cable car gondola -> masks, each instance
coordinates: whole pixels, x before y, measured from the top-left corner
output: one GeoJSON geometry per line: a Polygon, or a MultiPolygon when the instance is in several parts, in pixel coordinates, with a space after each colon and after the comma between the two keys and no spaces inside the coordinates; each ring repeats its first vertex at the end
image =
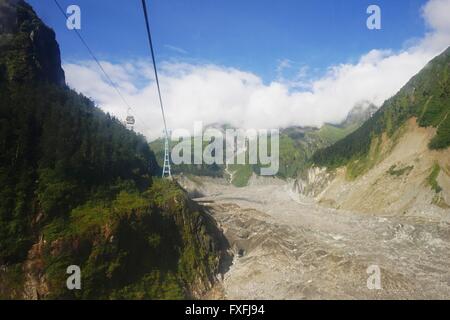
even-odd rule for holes
{"type": "Polygon", "coordinates": [[[131,108],[128,108],[127,113],[126,120],[125,118],[125,123],[126,127],[130,129],[130,130],[134,130],[135,120],[134,116],[131,113],[131,108]]]}
{"type": "Polygon", "coordinates": [[[135,120],[134,116],[130,115],[126,117],[126,124],[129,125],[133,125],[135,124],[135,120]]]}

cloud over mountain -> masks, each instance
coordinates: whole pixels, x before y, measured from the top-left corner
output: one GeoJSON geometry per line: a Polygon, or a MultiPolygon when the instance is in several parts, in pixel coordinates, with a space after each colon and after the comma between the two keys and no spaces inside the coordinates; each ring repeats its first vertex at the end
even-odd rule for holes
{"type": "MultiPolygon", "coordinates": [[[[450,23],[447,15],[450,10],[450,0],[430,0],[423,8],[421,14],[430,30],[423,37],[399,52],[386,49],[375,49],[365,54],[354,64],[343,64],[330,66],[326,74],[315,80],[308,80],[303,72],[300,83],[280,78],[265,84],[258,75],[234,68],[210,64],[196,64],[180,62],[165,62],[160,65],[160,76],[163,98],[165,102],[168,123],[171,128],[181,128],[192,129],[194,120],[206,123],[225,123],[244,128],[275,128],[295,125],[306,126],[319,126],[326,122],[335,123],[342,121],[353,106],[364,99],[379,105],[395,93],[432,58],[445,49],[450,43],[450,23]]],[[[152,139],[160,135],[162,131],[162,124],[151,63],[140,60],[134,60],[118,64],[102,61],[103,66],[118,85],[127,100],[133,107],[133,112],[137,120],[136,129],[152,139]]],[[[94,99],[102,109],[124,119],[127,110],[112,86],[104,78],[93,61],[79,61],[64,64],[67,80],[70,86],[94,99]]],[[[287,59],[281,67],[288,66],[287,59]]]]}

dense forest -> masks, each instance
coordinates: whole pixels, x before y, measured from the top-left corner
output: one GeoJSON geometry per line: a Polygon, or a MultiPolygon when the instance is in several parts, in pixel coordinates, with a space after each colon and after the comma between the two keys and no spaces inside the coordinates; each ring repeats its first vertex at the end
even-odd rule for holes
{"type": "Polygon", "coordinates": [[[0,0],[0,150],[0,298],[185,298],[200,294],[210,286],[218,269],[223,241],[214,221],[205,214],[202,208],[190,201],[184,192],[175,182],[158,179],[160,168],[144,137],[126,129],[120,121],[98,109],[92,101],[68,88],[65,83],[54,32],[43,24],[29,5],[22,1],[0,0]],[[82,271],[82,290],[69,291],[66,286],[66,268],[71,264],[79,265],[82,271]]]}
{"type": "MultiPolygon", "coordinates": [[[[376,150],[380,135],[385,132],[390,138],[410,117],[416,117],[419,125],[423,127],[431,126],[437,128],[437,132],[429,144],[430,149],[442,149],[450,146],[450,85],[449,81],[450,65],[450,47],[441,54],[432,60],[395,95],[384,103],[378,112],[356,131],[331,146],[316,152],[313,157],[313,162],[318,165],[334,168],[340,166],[358,162],[362,165],[368,156],[371,148],[376,150]]],[[[364,168],[357,168],[355,173],[360,172],[364,168]]]]}
{"type": "Polygon", "coordinates": [[[144,138],[131,133],[116,119],[104,114],[88,99],[67,89],[50,85],[40,86],[16,85],[7,85],[3,84],[0,89],[0,147],[2,151],[0,157],[0,182],[2,186],[0,200],[1,219],[0,232],[2,246],[0,254],[0,261],[15,261],[23,259],[31,242],[30,220],[35,213],[43,212],[39,222],[43,223],[57,216],[67,214],[70,210],[92,198],[109,200],[123,187],[141,192],[150,186],[152,172],[159,172],[155,159],[144,138]],[[19,239],[14,237],[20,235],[19,239]]]}

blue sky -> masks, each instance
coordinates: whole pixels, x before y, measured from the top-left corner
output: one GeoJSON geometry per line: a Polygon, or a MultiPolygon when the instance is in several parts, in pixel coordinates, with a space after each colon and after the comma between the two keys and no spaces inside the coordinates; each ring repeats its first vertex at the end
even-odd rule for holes
{"type": "MultiPolygon", "coordinates": [[[[371,102],[378,106],[394,94],[431,59],[450,45],[450,0],[179,0],[148,0],[150,20],[160,74],[161,86],[169,128],[192,128],[194,122],[201,121],[206,124],[223,123],[242,128],[265,129],[293,126],[320,126],[326,123],[340,123],[356,104],[371,102]],[[382,30],[370,30],[366,27],[367,7],[376,3],[381,9],[382,30]]],[[[137,120],[135,129],[151,139],[161,134],[162,124],[140,0],[58,0],[64,8],[74,3],[81,7],[82,19],[82,34],[130,105],[137,120]]],[[[28,0],[43,20],[55,30],[61,48],[64,68],[68,85],[94,100],[104,110],[123,120],[127,113],[127,108],[91,58],[74,33],[66,28],[66,22],[52,0],[28,0]]]]}
{"type": "MultiPolygon", "coordinates": [[[[420,10],[426,0],[320,0],[188,0],[149,0],[150,19],[158,60],[171,60],[217,64],[253,72],[269,83],[278,76],[277,67],[281,60],[288,59],[293,67],[285,73],[294,72],[306,64],[312,74],[321,74],[331,65],[356,62],[361,55],[375,48],[401,50],[406,41],[422,36],[427,28],[420,16],[420,10]],[[371,4],[378,4],[382,10],[382,30],[371,31],[366,28],[366,8],[371,4]]],[[[81,32],[99,58],[117,62],[135,58],[149,57],[140,0],[58,0],[64,8],[73,3],[79,5],[82,11],[82,28],[81,32]]],[[[64,61],[84,60],[90,57],[75,35],[65,27],[65,21],[52,0],[28,0],[46,23],[56,30],[64,61]]]]}

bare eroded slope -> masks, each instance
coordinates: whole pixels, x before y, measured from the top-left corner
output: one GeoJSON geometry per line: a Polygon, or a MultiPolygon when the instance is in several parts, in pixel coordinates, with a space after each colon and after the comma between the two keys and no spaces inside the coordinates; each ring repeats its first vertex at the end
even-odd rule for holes
{"type": "Polygon", "coordinates": [[[425,215],[434,214],[450,214],[450,148],[439,151],[429,150],[428,143],[435,133],[435,129],[419,127],[413,117],[391,139],[383,136],[377,152],[373,152],[372,157],[375,165],[363,174],[353,179],[349,177],[348,168],[338,168],[334,174],[328,173],[324,170],[314,170],[301,182],[297,181],[294,185],[296,191],[314,196],[319,203],[331,207],[368,213],[381,213],[425,215]],[[433,179],[441,190],[437,192],[432,186],[433,179]],[[438,170],[437,177],[431,178],[433,170],[438,170]]]}

